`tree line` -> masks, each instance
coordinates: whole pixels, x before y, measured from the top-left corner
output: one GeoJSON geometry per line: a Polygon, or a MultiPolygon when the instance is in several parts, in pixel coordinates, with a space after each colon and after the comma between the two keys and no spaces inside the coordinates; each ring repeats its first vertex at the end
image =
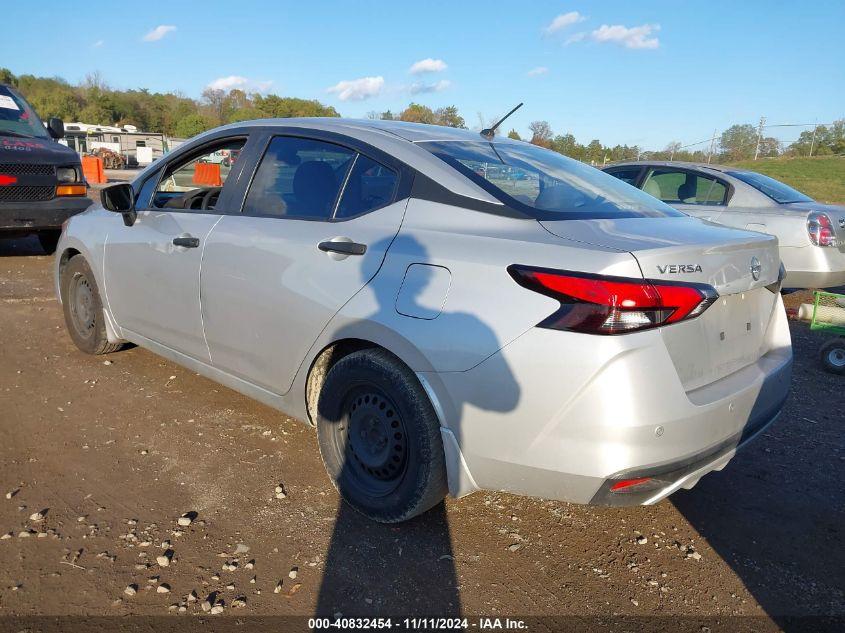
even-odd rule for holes
{"type": "MultiPolygon", "coordinates": [[[[77,86],[57,77],[42,77],[26,74],[16,76],[7,68],[0,68],[0,82],[16,86],[42,118],[57,117],[67,121],[79,121],[90,124],[123,126],[131,124],[144,131],[160,132],[173,137],[188,138],[219,125],[258,118],[315,117],[340,117],[340,113],[333,107],[317,100],[267,94],[249,93],[239,89],[225,90],[206,88],[198,100],[176,93],[158,93],[143,89],[118,90],[109,87],[96,72],[77,86]]],[[[635,145],[605,145],[597,138],[583,145],[570,133],[556,134],[547,121],[539,120],[529,124],[530,136],[524,139],[512,128],[507,137],[527,141],[587,163],[600,164],[624,160],[663,159],[730,162],[753,158],[756,153],[763,157],[845,154],[845,118],[829,125],[803,131],[797,141],[785,146],[773,137],[761,136],[758,143],[758,128],[750,124],[732,125],[711,144],[698,144],[694,150],[675,140],[660,151],[647,151],[635,145]]],[[[370,112],[367,117],[374,119],[396,120],[466,128],[467,124],[454,104],[434,109],[417,103],[411,103],[401,112],[370,112]]]]}

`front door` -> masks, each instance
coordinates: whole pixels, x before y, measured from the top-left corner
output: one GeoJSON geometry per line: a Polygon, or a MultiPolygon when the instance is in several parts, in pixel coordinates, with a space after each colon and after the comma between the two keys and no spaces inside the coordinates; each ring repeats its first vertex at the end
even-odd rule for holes
{"type": "Polygon", "coordinates": [[[210,234],[205,249],[201,285],[203,316],[213,366],[280,395],[286,392],[309,349],[336,312],[375,275],[393,238],[399,229],[407,202],[398,195],[400,172],[346,146],[316,139],[276,136],[269,143],[246,196],[242,215],[225,215],[210,234]]]}
{"type": "Polygon", "coordinates": [[[133,226],[120,226],[109,233],[106,241],[104,271],[106,296],[117,324],[130,332],[202,361],[210,362],[204,335],[200,305],[200,269],[204,244],[213,227],[221,218],[220,205],[226,204],[226,180],[230,169],[213,160],[221,149],[241,148],[245,141],[239,138],[222,141],[166,168],[161,176],[153,176],[156,182],[143,186],[139,195],[137,219],[133,226]]]}

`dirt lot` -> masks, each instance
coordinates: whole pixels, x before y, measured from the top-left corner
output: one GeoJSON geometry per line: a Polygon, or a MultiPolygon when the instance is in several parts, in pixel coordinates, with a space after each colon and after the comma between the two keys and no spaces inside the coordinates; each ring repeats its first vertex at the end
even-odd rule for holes
{"type": "Polygon", "coordinates": [[[722,472],[709,475],[693,491],[682,491],[655,507],[607,510],[500,494],[479,494],[447,504],[400,528],[371,524],[344,507],[324,474],[313,432],[304,425],[137,347],[106,357],[87,357],[73,348],[53,293],[50,261],[32,238],[0,242],[0,534],[10,535],[0,541],[0,615],[162,615],[175,622],[203,612],[202,603],[223,601],[223,615],[377,615],[384,614],[493,616],[564,615],[690,616],[713,626],[754,622],[757,629],[789,628],[791,616],[845,616],[845,483],[845,381],[820,370],[816,351],[822,339],[797,322],[793,326],[796,361],[792,396],[780,421],[722,472]],[[177,526],[177,518],[189,511],[198,513],[190,527],[177,526]],[[274,490],[282,483],[287,497],[277,499],[274,490]],[[765,617],[733,621],[735,615],[765,617]],[[168,566],[156,563],[165,554],[168,566]]]}

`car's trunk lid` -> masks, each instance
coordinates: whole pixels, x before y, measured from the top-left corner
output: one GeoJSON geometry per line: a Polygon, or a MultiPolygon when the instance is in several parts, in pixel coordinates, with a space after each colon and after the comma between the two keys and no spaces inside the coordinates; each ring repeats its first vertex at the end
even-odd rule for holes
{"type": "Polygon", "coordinates": [[[776,301],[776,294],[764,287],[778,280],[780,261],[776,238],[769,235],[733,229],[711,223],[686,217],[682,218],[634,218],[556,221],[541,221],[543,227],[562,238],[628,251],[635,257],[645,279],[684,283],[693,282],[711,285],[719,294],[719,299],[699,317],[661,328],[661,332],[684,387],[689,390],[708,384],[754,362],[765,353],[766,332],[776,301]]]}

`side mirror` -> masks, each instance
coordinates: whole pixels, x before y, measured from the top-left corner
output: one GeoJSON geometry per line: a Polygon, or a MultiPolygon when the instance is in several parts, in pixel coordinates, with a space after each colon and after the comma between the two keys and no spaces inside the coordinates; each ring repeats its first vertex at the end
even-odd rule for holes
{"type": "Polygon", "coordinates": [[[63,138],[65,136],[64,125],[62,120],[54,117],[49,119],[47,127],[48,132],[52,138],[57,139],[63,138]]]}
{"type": "Polygon", "coordinates": [[[134,206],[135,202],[134,195],[134,191],[131,184],[127,183],[118,183],[101,189],[101,201],[102,205],[105,209],[113,212],[122,214],[125,226],[132,226],[137,218],[134,206]]]}

